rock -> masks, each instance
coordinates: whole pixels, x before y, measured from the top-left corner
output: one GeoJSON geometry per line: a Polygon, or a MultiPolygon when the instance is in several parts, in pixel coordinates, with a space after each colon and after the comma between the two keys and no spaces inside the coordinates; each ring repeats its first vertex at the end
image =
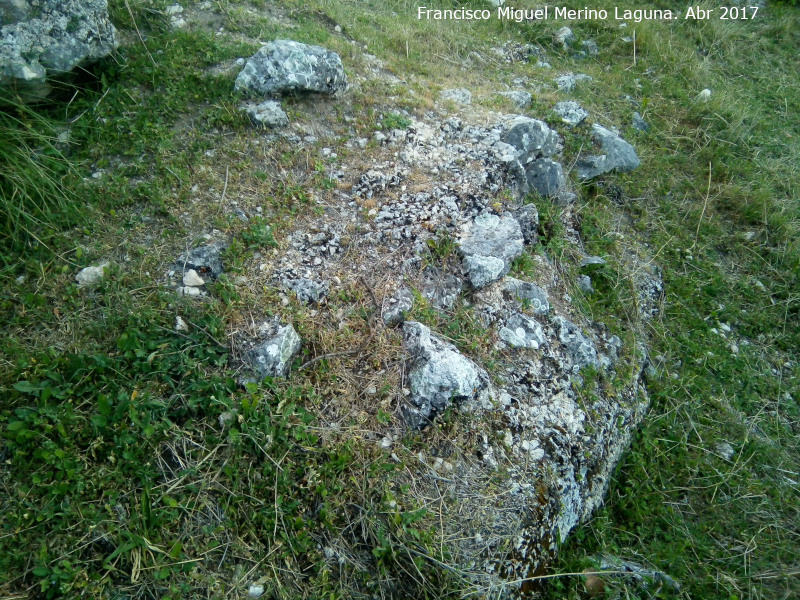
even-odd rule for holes
{"type": "Polygon", "coordinates": [[[595,57],[599,55],[599,50],[597,44],[592,40],[585,40],[581,42],[581,47],[586,54],[590,56],[595,57]]]}
{"type": "Polygon", "coordinates": [[[563,122],[571,126],[576,126],[585,120],[588,116],[588,112],[584,109],[575,101],[563,101],[556,104],[553,111],[561,118],[563,122]]]}
{"type": "Polygon", "coordinates": [[[299,301],[307,304],[318,303],[326,298],[329,290],[329,286],[328,282],[316,282],[310,279],[302,278],[302,279],[287,281],[285,283],[286,287],[294,291],[299,301]]]}
{"type": "Polygon", "coordinates": [[[729,442],[717,442],[715,446],[715,450],[718,455],[726,461],[730,461],[736,452],[729,442]]]}
{"type": "Polygon", "coordinates": [[[408,321],[403,324],[404,343],[411,360],[411,366],[408,378],[411,393],[409,399],[412,405],[405,412],[406,421],[411,428],[422,429],[438,414],[443,413],[451,403],[476,398],[480,392],[488,388],[488,375],[470,360],[460,354],[454,346],[432,335],[429,328],[417,322],[408,321]]]}
{"type": "Polygon", "coordinates": [[[198,287],[185,286],[177,288],[178,294],[184,296],[196,297],[201,296],[201,291],[198,287]]]}
{"type": "Polygon", "coordinates": [[[527,204],[515,211],[514,215],[518,222],[522,233],[525,244],[532,245],[538,243],[538,236],[539,216],[537,208],[534,204],[527,204]]]}
{"type": "Polygon", "coordinates": [[[165,15],[169,16],[171,26],[175,29],[179,29],[184,27],[187,25],[187,21],[181,16],[184,11],[184,7],[178,4],[173,4],[166,7],[164,11],[165,15]]]}
{"type": "Polygon", "coordinates": [[[593,342],[581,332],[577,325],[560,316],[554,316],[553,321],[557,330],[559,340],[564,346],[573,366],[572,370],[575,374],[581,369],[588,366],[599,367],[601,366],[596,349],[593,342]]]}
{"type": "Polygon", "coordinates": [[[590,76],[585,74],[578,74],[568,73],[558,77],[554,80],[559,89],[560,90],[570,92],[576,87],[577,83],[585,81],[590,83],[594,79],[590,76]]]}
{"type": "Polygon", "coordinates": [[[562,165],[548,158],[543,158],[530,163],[525,170],[526,178],[529,189],[535,190],[539,194],[544,197],[551,197],[557,195],[566,189],[567,185],[566,179],[564,175],[562,165]]]}
{"type": "Polygon", "coordinates": [[[84,268],[76,274],[75,278],[79,287],[85,287],[93,285],[100,281],[105,275],[106,270],[110,265],[110,261],[103,261],[97,265],[84,268]]]}
{"type": "Polygon", "coordinates": [[[444,90],[440,93],[440,98],[443,100],[448,100],[460,104],[467,105],[471,104],[471,92],[463,88],[456,88],[444,90]]]}
{"type": "Polygon", "coordinates": [[[591,294],[594,292],[591,279],[588,275],[580,275],[577,279],[577,283],[578,287],[583,293],[587,294],[591,294]]]}
{"type": "Polygon", "coordinates": [[[257,104],[248,104],[243,107],[254,124],[272,128],[281,127],[288,125],[289,121],[288,117],[282,108],[279,102],[270,100],[257,104]]]}
{"type": "Polygon", "coordinates": [[[291,324],[285,325],[276,324],[270,327],[274,333],[265,341],[256,346],[248,355],[250,364],[259,378],[274,377],[286,377],[289,372],[292,360],[299,351],[301,346],[301,339],[291,324]]]}
{"type": "Polygon", "coordinates": [[[444,272],[431,268],[426,271],[423,286],[422,295],[436,308],[442,310],[448,310],[453,307],[463,288],[463,280],[451,273],[444,272]]]}
{"type": "Polygon", "coordinates": [[[198,274],[194,269],[188,269],[184,274],[182,280],[184,286],[199,287],[205,285],[205,281],[198,274]]]}
{"type": "Polygon", "coordinates": [[[524,238],[518,222],[511,214],[505,214],[501,217],[485,212],[476,218],[459,244],[459,252],[464,259],[463,263],[473,287],[480,288],[508,273],[511,267],[511,262],[523,252],[524,238]]]}
{"type": "Polygon", "coordinates": [[[547,292],[542,288],[533,283],[522,281],[512,277],[507,277],[504,283],[504,290],[514,298],[522,303],[529,306],[535,314],[548,314],[550,307],[547,292]]]}
{"type": "Polygon", "coordinates": [[[597,256],[586,256],[580,261],[579,266],[580,269],[585,269],[591,271],[606,265],[607,261],[601,257],[597,256]]]}
{"type": "Polygon", "coordinates": [[[512,146],[516,149],[518,159],[523,166],[537,158],[552,156],[561,150],[562,141],[559,135],[551,129],[542,121],[525,117],[519,117],[512,121],[509,128],[501,137],[501,141],[512,146]]]}
{"type": "Polygon", "coordinates": [[[235,89],[260,95],[283,94],[294,92],[316,92],[330,95],[346,88],[347,78],[339,55],[319,46],[313,46],[289,40],[276,40],[266,44],[248,60],[235,82],[235,89]]]}
{"type": "Polygon", "coordinates": [[[212,280],[217,278],[223,273],[223,267],[221,255],[226,246],[223,242],[215,242],[210,244],[196,248],[189,252],[188,255],[180,255],[178,262],[179,268],[193,269],[199,274],[209,276],[212,280]]]}
{"type": "Polygon", "coordinates": [[[36,86],[38,95],[46,95],[48,89],[44,85],[46,77],[71,71],[77,67],[107,56],[118,46],[116,31],[109,18],[107,0],[41,0],[35,3],[12,0],[3,0],[0,5],[0,85],[8,85],[14,82],[36,86]]]}
{"type": "Polygon", "coordinates": [[[182,318],[180,315],[176,316],[174,329],[178,332],[185,332],[190,330],[186,322],[182,318]]]}
{"type": "Polygon", "coordinates": [[[538,349],[546,344],[547,340],[541,326],[538,322],[531,318],[519,313],[514,313],[508,320],[505,326],[500,330],[499,335],[502,340],[514,347],[523,348],[538,349]]]}
{"type": "Polygon", "coordinates": [[[499,92],[499,94],[509,99],[517,108],[524,109],[530,106],[532,100],[532,96],[530,93],[523,91],[507,91],[505,92],[499,92]]]}
{"type": "Polygon", "coordinates": [[[632,119],[632,126],[636,129],[640,131],[644,132],[648,131],[650,127],[647,123],[643,118],[639,112],[634,112],[632,119]]]}
{"type": "Polygon", "coordinates": [[[399,324],[404,321],[404,314],[410,311],[413,307],[413,295],[407,287],[402,287],[397,290],[389,301],[389,306],[382,312],[382,316],[385,326],[391,326],[399,324]]]}
{"type": "Polygon", "coordinates": [[[257,584],[249,585],[248,594],[251,598],[260,598],[264,593],[265,589],[263,585],[257,584]]]}
{"type": "Polygon", "coordinates": [[[616,134],[598,124],[593,124],[593,137],[604,153],[602,155],[585,157],[578,161],[577,166],[578,175],[582,179],[591,179],[605,173],[616,170],[623,172],[628,172],[634,170],[640,165],[640,161],[632,145],[616,134]]]}
{"type": "Polygon", "coordinates": [[[706,88],[701,91],[695,98],[696,101],[706,102],[711,98],[712,92],[710,89],[706,88]]]}
{"type": "Polygon", "coordinates": [[[565,26],[558,30],[555,34],[553,38],[555,44],[564,48],[568,47],[575,39],[575,37],[571,29],[565,26]]]}

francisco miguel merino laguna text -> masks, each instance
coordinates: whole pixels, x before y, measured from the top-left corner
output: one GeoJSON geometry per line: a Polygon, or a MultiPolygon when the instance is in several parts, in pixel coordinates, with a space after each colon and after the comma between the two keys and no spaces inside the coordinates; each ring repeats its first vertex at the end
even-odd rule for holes
{"type": "MultiPolygon", "coordinates": [[[[510,6],[498,6],[495,18],[502,20],[520,22],[535,20],[562,20],[567,21],[590,20],[609,20],[609,11],[602,9],[573,9],[557,6],[552,7],[548,6],[535,9],[516,9],[510,6]]],[[[430,9],[421,5],[418,9],[418,20],[488,20],[492,18],[492,11],[487,9],[469,9],[465,8],[451,9],[430,9]]],[[[629,20],[637,23],[646,20],[670,20],[680,18],[680,14],[669,10],[650,9],[646,10],[638,9],[632,10],[613,7],[613,20],[629,20]]]]}

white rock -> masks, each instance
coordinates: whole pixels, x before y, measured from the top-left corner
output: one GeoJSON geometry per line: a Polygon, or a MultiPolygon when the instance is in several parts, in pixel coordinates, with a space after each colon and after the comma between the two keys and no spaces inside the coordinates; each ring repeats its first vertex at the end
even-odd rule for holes
{"type": "Polygon", "coordinates": [[[199,287],[205,285],[205,281],[200,276],[194,269],[188,269],[185,273],[182,279],[184,286],[199,287]]]}
{"type": "Polygon", "coordinates": [[[703,90],[696,96],[696,100],[699,101],[705,102],[709,100],[711,96],[712,93],[710,89],[707,88],[703,90]]]}
{"type": "Polygon", "coordinates": [[[249,586],[248,595],[252,598],[260,598],[263,594],[265,590],[263,585],[252,584],[254,585],[249,586]]]}
{"type": "Polygon", "coordinates": [[[177,289],[179,295],[182,295],[196,297],[201,295],[201,290],[196,287],[184,286],[177,289]]]}
{"type": "Polygon", "coordinates": [[[75,278],[80,287],[84,287],[95,284],[104,277],[105,271],[111,263],[108,261],[104,261],[97,265],[87,267],[78,272],[75,278]]]}
{"type": "Polygon", "coordinates": [[[182,332],[188,331],[189,329],[188,325],[186,323],[181,317],[182,316],[176,316],[175,329],[175,331],[182,332]]]}

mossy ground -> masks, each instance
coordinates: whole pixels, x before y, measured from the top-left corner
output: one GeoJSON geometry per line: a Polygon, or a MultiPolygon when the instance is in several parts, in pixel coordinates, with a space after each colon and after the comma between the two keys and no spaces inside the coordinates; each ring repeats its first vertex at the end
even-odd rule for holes
{"type": "MultiPolygon", "coordinates": [[[[381,332],[364,356],[331,358],[291,378],[242,392],[228,368],[229,337],[256,317],[290,316],[307,342],[303,358],[356,348],[371,335],[375,308],[364,285],[354,285],[330,300],[345,326],[332,334],[306,306],[280,304],[273,289],[218,282],[206,303],[190,303],[162,290],[161,274],[190,241],[214,227],[237,240],[226,257],[231,275],[254,265],[256,251],[265,254],[334,186],[319,155],[284,143],[255,145],[260,136],[238,111],[229,66],[258,48],[257,41],[283,37],[324,45],[339,53],[350,72],[364,77],[345,100],[286,99],[290,119],[314,130],[310,109],[326,114],[325,145],[403,124],[403,110],[419,115],[433,106],[440,88],[468,87],[478,108],[515,110],[494,92],[520,86],[531,90],[565,71],[585,72],[595,79],[572,94],[600,124],[615,126],[635,145],[643,164],[636,172],[585,185],[568,224],[579,228],[588,252],[608,258],[608,265],[594,277],[596,295],[574,298],[588,315],[620,333],[644,327],[657,371],[648,379],[652,410],[617,472],[604,506],[565,543],[550,573],[573,573],[596,568],[599,552],[654,566],[681,582],[682,590],[636,587],[626,579],[602,576],[608,597],[785,598],[800,596],[800,447],[798,366],[800,290],[800,88],[797,73],[800,16],[797,7],[771,3],[755,20],[652,23],[583,22],[570,24],[578,39],[595,39],[601,51],[597,58],[579,59],[553,46],[552,35],[563,23],[434,22],[416,20],[416,4],[404,1],[212,2],[202,26],[172,32],[161,0],[110,3],[126,42],[117,55],[61,89],[34,114],[17,108],[2,109],[25,126],[4,125],[6,131],[38,134],[26,142],[42,157],[19,167],[30,197],[27,220],[11,219],[4,230],[0,292],[1,341],[0,592],[4,597],[241,597],[257,578],[275,598],[355,597],[355,590],[456,598],[466,593],[422,507],[406,505],[391,476],[419,451],[420,440],[407,440],[389,461],[369,436],[398,420],[393,377],[362,381],[359,361],[368,360],[371,372],[390,372],[401,356],[398,336],[381,332]],[[640,324],[624,257],[642,246],[663,270],[667,295],[658,318],[640,324]],[[501,60],[491,49],[509,41],[543,45],[553,70],[501,60]],[[117,264],[99,287],[83,291],[74,283],[74,272],[105,257],[117,264]],[[249,211],[262,206],[262,219],[243,224],[220,210],[225,196],[249,211]],[[373,53],[405,86],[369,81],[373,53]],[[350,531],[352,546],[332,548],[328,532],[350,531]],[[652,126],[645,134],[628,126],[635,107],[652,126]],[[318,420],[333,405],[342,405],[335,428],[318,420]],[[173,332],[176,313],[192,324],[189,333],[173,332]],[[735,452],[726,460],[716,447],[727,442],[735,452]],[[704,87],[713,90],[708,103],[694,100],[704,87]],[[39,205],[38,194],[67,200],[39,205]]],[[[574,278],[574,248],[565,234],[562,210],[535,198],[542,216],[540,252],[564,262],[564,277],[574,278]]],[[[480,355],[491,345],[467,309],[443,321],[422,306],[416,316],[447,328],[448,335],[480,355]]],[[[552,598],[589,596],[582,576],[548,578],[539,592],[552,598]]],[[[551,120],[551,106],[567,95],[541,88],[526,115],[551,120]]],[[[565,135],[565,166],[589,143],[588,125],[565,135]]],[[[12,207],[18,187],[3,171],[3,205],[12,207]]],[[[358,159],[366,164],[381,151],[370,143],[358,159]]],[[[523,259],[515,266],[521,274],[534,263],[523,259]]],[[[431,252],[450,253],[446,239],[431,252]]]]}

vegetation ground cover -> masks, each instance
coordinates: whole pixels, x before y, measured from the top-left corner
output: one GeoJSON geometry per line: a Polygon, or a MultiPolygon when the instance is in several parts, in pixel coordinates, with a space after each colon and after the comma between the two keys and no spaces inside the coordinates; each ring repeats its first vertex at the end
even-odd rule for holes
{"type": "MultiPolygon", "coordinates": [[[[630,24],[622,35],[617,22],[571,23],[578,40],[593,39],[602,50],[597,58],[580,60],[552,44],[557,23],[483,24],[419,21],[413,3],[334,0],[214,3],[215,26],[172,31],[163,1],[111,2],[125,41],[117,56],[98,65],[78,82],[65,81],[48,104],[31,108],[10,100],[2,110],[2,272],[0,282],[2,425],[0,591],[7,597],[239,597],[257,574],[274,598],[350,597],[366,590],[458,598],[474,591],[452,569],[422,506],[407,506],[393,478],[425,443],[409,438],[394,462],[363,440],[364,432],[397,419],[379,385],[377,407],[354,396],[364,407],[335,434],[317,419],[317,409],[347,388],[347,359],[323,361],[289,380],[240,390],[229,367],[229,334],[249,318],[250,309],[292,317],[311,351],[355,348],[369,333],[375,310],[363,286],[355,286],[336,301],[348,310],[346,327],[333,339],[317,331],[314,315],[296,302],[283,307],[272,291],[241,288],[223,277],[206,303],[192,303],[162,290],[158,276],[188,242],[212,226],[237,239],[226,255],[232,276],[282,240],[281,235],[331,184],[326,163],[285,143],[253,151],[256,135],[240,111],[227,66],[258,49],[257,40],[287,37],[335,49],[353,73],[369,73],[368,51],[408,85],[400,90],[365,80],[335,113],[333,137],[404,126],[406,113],[424,115],[442,88],[468,87],[478,107],[515,111],[497,92],[518,76],[540,83],[564,71],[586,72],[594,81],[574,95],[601,123],[618,126],[643,159],[639,170],[582,186],[577,211],[586,248],[609,262],[593,279],[598,292],[581,303],[587,314],[623,331],[636,316],[636,297],[620,266],[631,249],[644,243],[663,272],[667,293],[658,318],[646,324],[655,370],[648,379],[652,411],[618,470],[604,506],[564,544],[550,574],[595,570],[603,553],[650,565],[682,583],[680,592],[603,575],[608,597],[789,598],[800,595],[798,320],[800,120],[798,9],[788,4],[769,4],[754,22],[692,21],[630,24]],[[491,50],[507,42],[542,44],[553,73],[527,62],[503,63],[491,50]],[[221,194],[264,207],[263,218],[244,224],[217,210],[221,194]],[[110,256],[116,265],[100,286],[86,291],[73,282],[76,270],[110,256]],[[628,127],[633,102],[652,127],[647,133],[628,127]],[[329,532],[346,530],[360,543],[332,549],[329,532]],[[356,565],[330,570],[330,552],[356,557],[356,565]],[[192,323],[189,333],[174,332],[176,313],[192,323]],[[713,90],[708,103],[694,99],[704,87],[713,90]],[[635,27],[635,43],[622,40],[635,27]]],[[[561,221],[563,209],[533,197],[542,215],[540,252],[569,264],[574,252],[561,221]]],[[[467,310],[444,320],[422,306],[417,317],[481,354],[490,348],[467,310]]],[[[537,591],[548,598],[589,596],[584,577],[549,578],[537,591]]],[[[561,127],[549,112],[561,93],[540,88],[526,113],[561,127]]],[[[588,129],[577,129],[564,153],[568,165],[589,142],[588,129]]],[[[287,99],[289,118],[303,123],[307,99],[287,99]]],[[[397,339],[386,339],[379,361],[397,360],[397,339]]],[[[453,252],[445,239],[432,252],[453,252]]],[[[362,161],[380,151],[369,143],[362,161]]]]}

